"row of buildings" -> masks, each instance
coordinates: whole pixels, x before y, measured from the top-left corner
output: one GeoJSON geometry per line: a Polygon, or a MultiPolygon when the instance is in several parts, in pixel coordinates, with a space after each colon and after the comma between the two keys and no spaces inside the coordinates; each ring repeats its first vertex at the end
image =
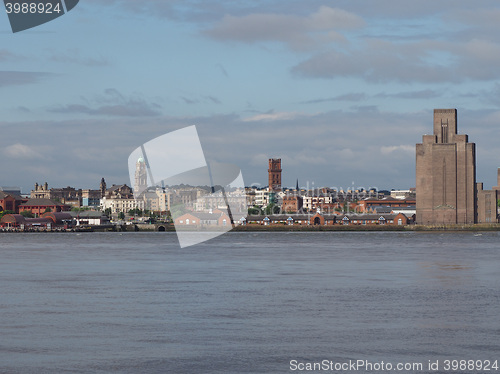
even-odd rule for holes
{"type": "Polygon", "coordinates": [[[406,219],[397,218],[397,222],[435,225],[450,224],[497,223],[500,185],[500,168],[498,172],[498,185],[487,191],[476,180],[476,144],[468,142],[468,136],[457,132],[457,109],[434,109],[433,135],[424,135],[422,143],[416,145],[416,188],[384,194],[374,190],[362,190],[338,191],[330,188],[302,189],[290,189],[282,187],[282,168],[281,159],[269,159],[267,188],[251,188],[217,189],[212,186],[195,186],[183,185],[148,188],[145,159],[137,159],[134,189],[126,185],[114,185],[108,188],[103,177],[99,189],[49,188],[47,183],[42,185],[36,184],[28,198],[8,191],[0,191],[0,211],[7,210],[20,214],[27,211],[39,217],[48,212],[63,212],[82,207],[114,213],[126,213],[134,209],[147,210],[160,213],[170,211],[178,224],[187,224],[217,222],[222,225],[229,220],[230,224],[266,223],[266,217],[271,222],[305,222],[315,224],[310,218],[319,213],[323,218],[318,224],[337,224],[345,220],[358,224],[380,224],[394,219],[379,219],[384,215],[404,215],[406,219]],[[252,211],[252,221],[244,217],[249,207],[252,211]],[[228,206],[240,217],[235,223],[228,206]],[[378,219],[374,219],[369,215],[376,215],[378,219]]]}

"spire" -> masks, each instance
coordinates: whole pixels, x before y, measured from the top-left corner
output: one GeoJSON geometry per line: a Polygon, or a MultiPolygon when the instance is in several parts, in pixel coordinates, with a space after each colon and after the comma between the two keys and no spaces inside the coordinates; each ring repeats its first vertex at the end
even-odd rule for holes
{"type": "Polygon", "coordinates": [[[299,184],[298,179],[297,177],[296,187],[296,191],[299,191],[299,184]]]}

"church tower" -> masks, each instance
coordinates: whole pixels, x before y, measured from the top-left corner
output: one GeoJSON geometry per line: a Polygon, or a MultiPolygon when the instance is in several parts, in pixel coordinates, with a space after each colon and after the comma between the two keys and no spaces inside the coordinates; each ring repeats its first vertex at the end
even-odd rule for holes
{"type": "Polygon", "coordinates": [[[416,191],[417,195],[416,206],[417,215],[416,220],[418,224],[468,224],[477,222],[476,191],[476,174],[475,143],[469,143],[467,134],[457,134],[457,109],[434,109],[433,135],[424,135],[422,143],[416,145],[416,191]]]}

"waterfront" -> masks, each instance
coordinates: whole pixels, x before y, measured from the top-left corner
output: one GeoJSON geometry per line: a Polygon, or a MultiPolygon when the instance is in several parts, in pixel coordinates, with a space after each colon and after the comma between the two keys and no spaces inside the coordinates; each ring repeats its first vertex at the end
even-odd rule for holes
{"type": "Polygon", "coordinates": [[[498,263],[500,259],[499,234],[494,231],[477,236],[473,233],[360,232],[275,233],[271,232],[230,233],[197,246],[179,249],[175,233],[138,233],[22,234],[0,234],[0,281],[2,286],[0,306],[1,337],[0,350],[0,371],[8,373],[110,373],[289,373],[289,360],[316,361],[325,359],[345,362],[351,359],[400,362],[425,362],[438,359],[498,359],[500,323],[497,318],[500,302],[498,263]]]}

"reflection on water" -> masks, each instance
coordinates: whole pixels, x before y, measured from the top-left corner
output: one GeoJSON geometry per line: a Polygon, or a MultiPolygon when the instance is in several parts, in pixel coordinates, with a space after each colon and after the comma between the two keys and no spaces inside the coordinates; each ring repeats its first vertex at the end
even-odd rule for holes
{"type": "Polygon", "coordinates": [[[448,358],[495,359],[500,347],[497,339],[500,328],[498,317],[500,302],[498,264],[500,257],[498,233],[486,233],[477,238],[472,234],[374,233],[230,233],[197,246],[181,249],[173,233],[0,234],[0,282],[2,286],[0,306],[0,372],[13,373],[110,373],[288,373],[290,359],[303,361],[364,359],[398,362],[420,362],[448,358]]]}

